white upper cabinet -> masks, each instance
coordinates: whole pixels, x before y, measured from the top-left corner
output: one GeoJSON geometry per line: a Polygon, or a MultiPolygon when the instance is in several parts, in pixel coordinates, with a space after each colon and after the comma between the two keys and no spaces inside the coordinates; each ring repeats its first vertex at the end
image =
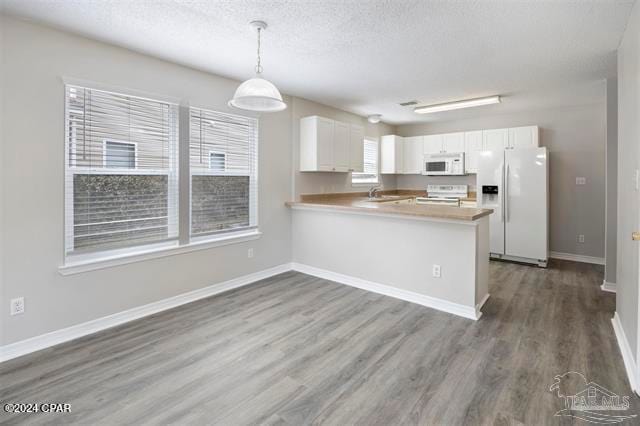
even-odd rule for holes
{"type": "Polygon", "coordinates": [[[508,149],[535,148],[539,146],[539,131],[537,126],[523,126],[525,127],[508,128],[508,149]]]}
{"type": "Polygon", "coordinates": [[[395,135],[386,135],[381,137],[380,148],[381,146],[381,174],[398,174],[403,173],[404,147],[403,138],[395,135]]]}
{"type": "Polygon", "coordinates": [[[354,172],[364,172],[364,128],[360,126],[351,125],[350,130],[349,153],[349,171],[354,172]]]}
{"type": "Polygon", "coordinates": [[[341,172],[345,172],[349,171],[349,145],[350,139],[349,137],[350,125],[336,121],[334,121],[334,131],[333,150],[335,171],[341,172]]]}
{"type": "Polygon", "coordinates": [[[458,132],[456,133],[450,133],[442,135],[442,152],[451,153],[459,153],[465,151],[465,137],[463,132],[458,132]]]}
{"type": "Polygon", "coordinates": [[[465,152],[465,173],[477,173],[478,153],[485,150],[500,151],[511,149],[539,147],[539,130],[537,126],[525,126],[527,127],[505,128],[409,137],[401,137],[393,135],[383,136],[381,140],[381,174],[421,174],[425,154],[452,153],[465,152]]]}
{"type": "Polygon", "coordinates": [[[331,171],[335,168],[333,159],[334,139],[334,121],[316,116],[302,118],[300,121],[300,171],[331,171]]]}
{"type": "Polygon", "coordinates": [[[321,171],[336,172],[363,171],[364,153],[364,130],[362,126],[353,125],[317,116],[308,116],[300,119],[300,171],[321,171]]]}
{"type": "Polygon", "coordinates": [[[465,173],[477,173],[477,164],[479,152],[483,150],[483,133],[481,130],[479,131],[464,132],[465,154],[465,173]]]}
{"type": "Polygon", "coordinates": [[[405,137],[403,143],[404,146],[403,151],[403,174],[421,174],[422,164],[424,156],[423,151],[423,144],[424,136],[415,136],[413,137],[405,137]]]}
{"type": "Polygon", "coordinates": [[[423,137],[423,154],[431,154],[438,153],[442,152],[443,146],[443,135],[428,135],[423,137]]]}
{"type": "Polygon", "coordinates": [[[497,151],[506,149],[508,146],[508,129],[504,128],[505,129],[499,129],[483,130],[483,150],[497,151]]]}

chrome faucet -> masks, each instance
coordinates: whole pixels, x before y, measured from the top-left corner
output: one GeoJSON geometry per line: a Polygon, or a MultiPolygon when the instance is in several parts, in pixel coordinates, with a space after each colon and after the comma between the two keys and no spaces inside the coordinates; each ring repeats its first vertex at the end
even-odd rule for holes
{"type": "Polygon", "coordinates": [[[375,198],[378,191],[379,191],[379,187],[377,186],[372,186],[368,192],[368,197],[371,198],[375,198]]]}

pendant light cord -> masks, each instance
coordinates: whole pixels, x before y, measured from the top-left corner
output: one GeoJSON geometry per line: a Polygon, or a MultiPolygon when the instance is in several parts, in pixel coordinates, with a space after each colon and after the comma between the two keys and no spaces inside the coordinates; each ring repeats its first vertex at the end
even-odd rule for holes
{"type": "Polygon", "coordinates": [[[261,43],[261,28],[257,28],[257,65],[255,69],[257,75],[262,73],[261,59],[260,55],[261,43]]]}

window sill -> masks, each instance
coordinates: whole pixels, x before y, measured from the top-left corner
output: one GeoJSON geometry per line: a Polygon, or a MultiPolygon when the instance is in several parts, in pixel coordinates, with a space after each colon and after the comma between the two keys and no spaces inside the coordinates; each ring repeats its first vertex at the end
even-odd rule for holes
{"type": "Polygon", "coordinates": [[[259,239],[262,234],[259,230],[249,230],[251,231],[240,232],[211,239],[188,243],[190,244],[179,246],[174,244],[157,248],[149,249],[141,249],[123,254],[108,256],[87,260],[73,262],[73,260],[58,268],[58,272],[64,276],[77,274],[132,263],[181,254],[249,241],[259,239]]]}

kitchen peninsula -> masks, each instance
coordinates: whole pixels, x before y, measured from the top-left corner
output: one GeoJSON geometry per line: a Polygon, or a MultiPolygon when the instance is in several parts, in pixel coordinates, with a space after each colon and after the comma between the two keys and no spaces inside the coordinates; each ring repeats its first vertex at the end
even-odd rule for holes
{"type": "Polygon", "coordinates": [[[296,270],[345,284],[397,298],[476,320],[482,315],[480,309],[488,298],[489,222],[490,209],[466,208],[438,205],[419,205],[415,203],[415,195],[409,191],[370,198],[365,193],[323,194],[302,195],[299,201],[285,203],[292,209],[293,260],[296,270]]]}

